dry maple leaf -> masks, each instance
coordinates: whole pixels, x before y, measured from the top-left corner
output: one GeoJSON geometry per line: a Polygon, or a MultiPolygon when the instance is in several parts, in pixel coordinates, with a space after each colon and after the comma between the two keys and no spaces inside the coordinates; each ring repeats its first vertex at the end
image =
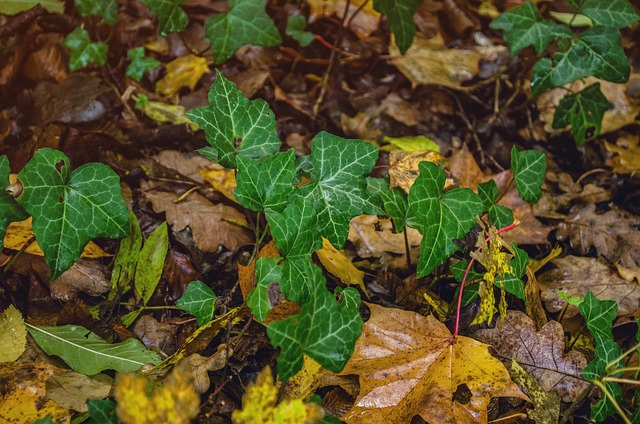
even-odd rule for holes
{"type": "Polygon", "coordinates": [[[349,423],[392,423],[409,422],[417,414],[429,423],[487,423],[487,407],[492,397],[516,397],[529,400],[511,380],[508,371],[500,361],[489,354],[488,346],[472,339],[459,336],[452,345],[450,331],[433,316],[422,316],[413,312],[368,305],[371,311],[371,317],[364,325],[362,335],[356,343],[355,352],[341,374],[358,374],[360,381],[360,392],[353,407],[342,419],[349,423]],[[472,395],[463,399],[456,395],[462,391],[472,395]]]}
{"type": "Polygon", "coordinates": [[[519,311],[508,310],[501,331],[496,328],[478,330],[472,335],[477,339],[493,346],[509,365],[512,359],[518,362],[527,372],[531,373],[546,391],[554,391],[566,402],[572,402],[589,385],[581,376],[581,372],[587,363],[586,358],[579,352],[572,350],[565,355],[564,333],[561,324],[555,321],[551,321],[546,324],[537,332],[533,322],[528,316],[519,311]]]}

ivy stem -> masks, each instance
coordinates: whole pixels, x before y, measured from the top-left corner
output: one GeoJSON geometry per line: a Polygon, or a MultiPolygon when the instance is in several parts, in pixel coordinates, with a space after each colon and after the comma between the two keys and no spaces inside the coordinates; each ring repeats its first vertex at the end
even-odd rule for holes
{"type": "Polygon", "coordinates": [[[622,378],[610,377],[603,377],[602,380],[604,382],[612,382],[624,384],[628,384],[638,386],[640,386],[640,381],[622,378]]]}
{"type": "MultiPolygon", "coordinates": [[[[460,315],[461,310],[463,293],[466,281],[471,268],[475,262],[475,258],[471,258],[471,259],[467,267],[461,283],[459,293],[456,314],[456,318],[454,332],[452,336],[452,341],[455,341],[459,331],[460,315]]],[[[496,235],[509,231],[517,227],[521,222],[516,220],[511,224],[496,231],[496,235]]],[[[491,239],[491,237],[487,237],[484,242],[489,242],[491,239]]],[[[480,252],[482,249],[482,247],[478,247],[477,251],[480,252]]]]}
{"type": "Polygon", "coordinates": [[[609,400],[625,423],[626,424],[632,424],[631,422],[615,399],[615,397],[610,393],[605,384],[599,380],[594,380],[592,383],[599,388],[602,392],[609,400]]]}
{"type": "Polygon", "coordinates": [[[627,356],[633,353],[633,352],[637,350],[640,345],[640,344],[636,344],[623,353],[617,358],[612,361],[609,362],[605,368],[605,372],[610,374],[610,373],[614,372],[616,373],[622,371],[619,369],[612,370],[612,368],[627,356]]]}

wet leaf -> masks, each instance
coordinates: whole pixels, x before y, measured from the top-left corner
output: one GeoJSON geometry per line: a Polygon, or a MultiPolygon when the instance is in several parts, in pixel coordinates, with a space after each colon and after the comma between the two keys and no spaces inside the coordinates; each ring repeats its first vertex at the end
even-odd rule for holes
{"type": "Polygon", "coordinates": [[[61,152],[50,149],[40,149],[18,175],[24,187],[24,191],[17,200],[33,218],[33,229],[40,247],[45,255],[45,259],[51,270],[51,280],[55,279],[78,259],[87,243],[97,237],[123,238],[129,233],[129,218],[127,208],[120,189],[119,178],[115,172],[104,164],[96,163],[86,164],[70,173],[69,159],[61,152]]]}
{"type": "Polygon", "coordinates": [[[425,317],[413,312],[385,308],[370,304],[371,316],[364,326],[362,335],[357,342],[354,354],[342,372],[343,375],[354,374],[360,378],[360,391],[353,408],[341,418],[349,423],[394,422],[410,422],[413,416],[418,415],[428,422],[487,422],[487,407],[491,397],[511,396],[527,399],[510,379],[508,372],[501,362],[489,354],[488,346],[469,338],[459,336],[452,345],[449,330],[432,315],[425,317]],[[454,392],[463,387],[473,394],[468,402],[461,402],[454,397],[454,392]]]}
{"type": "Polygon", "coordinates": [[[63,45],[70,49],[70,56],[69,67],[72,72],[85,67],[92,63],[101,66],[106,65],[108,46],[105,42],[92,42],[87,31],[80,27],[79,26],[65,38],[63,45]]]}
{"type": "Polygon", "coordinates": [[[107,369],[113,369],[119,371],[135,371],[147,363],[156,364],[162,362],[155,352],[148,350],[137,340],[132,338],[120,343],[110,344],[92,332],[81,326],[73,325],[54,327],[40,327],[30,325],[26,326],[30,334],[42,349],[49,355],[56,355],[63,359],[74,371],[87,375],[93,375],[107,369]]]}
{"type": "Polygon", "coordinates": [[[148,237],[139,253],[134,279],[134,287],[142,299],[144,305],[146,305],[155,291],[163,272],[165,260],[168,249],[168,232],[167,223],[163,222],[148,237]]]}
{"type": "Polygon", "coordinates": [[[206,40],[211,44],[215,62],[219,64],[226,61],[241,47],[246,45],[271,46],[280,44],[282,40],[276,27],[265,10],[267,0],[229,0],[228,13],[218,13],[208,19],[205,25],[206,40]]]}
{"type": "Polygon", "coordinates": [[[210,287],[201,281],[192,281],[187,287],[187,289],[180,299],[176,302],[176,306],[195,317],[199,327],[214,319],[215,303],[216,296],[210,287]]]}

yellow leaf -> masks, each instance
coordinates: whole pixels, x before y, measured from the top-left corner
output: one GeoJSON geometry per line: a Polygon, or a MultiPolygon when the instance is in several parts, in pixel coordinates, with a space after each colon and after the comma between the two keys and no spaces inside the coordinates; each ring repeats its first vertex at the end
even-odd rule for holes
{"type": "Polygon", "coordinates": [[[529,400],[511,380],[508,371],[501,362],[489,353],[489,346],[470,338],[459,336],[453,341],[447,327],[431,315],[426,317],[413,312],[370,304],[370,319],[364,324],[362,334],[356,343],[354,354],[340,375],[358,375],[360,384],[360,391],[352,409],[341,418],[349,424],[394,423],[409,423],[416,414],[429,423],[486,423],[488,419],[487,407],[493,397],[516,397],[529,400]]]}
{"type": "MultiPolygon", "coordinates": [[[[4,247],[13,250],[19,250],[23,248],[25,244],[34,237],[34,235],[31,224],[31,216],[25,220],[18,222],[12,222],[7,229],[4,240],[4,247]]],[[[90,258],[90,259],[113,256],[107,253],[94,243],[90,241],[86,246],[81,256],[83,258],[90,258]]],[[[27,253],[39,256],[44,256],[36,241],[34,241],[25,249],[25,253],[27,253]]]]}
{"type": "Polygon", "coordinates": [[[337,250],[327,239],[323,238],[323,247],[316,252],[320,261],[327,271],[333,275],[339,278],[342,283],[349,286],[353,285],[357,285],[360,287],[367,297],[369,297],[367,290],[364,284],[364,272],[355,267],[349,258],[346,257],[343,251],[337,250]]]}
{"type": "Polygon", "coordinates": [[[177,93],[182,87],[187,87],[192,91],[202,76],[209,71],[205,58],[189,54],[178,58],[172,61],[166,65],[167,74],[156,84],[156,93],[163,96],[170,97],[177,93]]]}
{"type": "Polygon", "coordinates": [[[0,381],[2,381],[2,390],[0,390],[0,423],[30,423],[49,416],[56,424],[69,423],[70,419],[69,411],[59,406],[53,400],[46,400],[46,381],[55,373],[56,368],[49,364],[36,362],[14,362],[0,364],[0,381]]]}
{"type": "Polygon", "coordinates": [[[408,152],[430,150],[440,153],[440,146],[436,142],[429,138],[421,135],[416,136],[394,137],[384,137],[384,141],[397,148],[408,152]]]}
{"type": "Polygon", "coordinates": [[[278,390],[275,385],[270,367],[268,365],[258,376],[255,382],[249,386],[242,399],[242,410],[235,410],[232,414],[232,420],[234,424],[296,424],[303,423],[308,424],[319,423],[325,415],[320,406],[311,403],[306,404],[300,399],[290,399],[277,404],[278,390]]]}
{"type": "MultiPolygon", "coordinates": [[[[389,164],[390,188],[399,187],[408,193],[415,180],[419,174],[418,167],[420,162],[429,161],[443,167],[447,166],[447,161],[443,156],[436,152],[431,150],[422,150],[409,152],[401,150],[391,150],[389,157],[389,164]]],[[[445,184],[445,189],[454,184],[452,178],[447,178],[445,184]]]]}
{"type": "Polygon", "coordinates": [[[3,349],[0,349],[0,362],[12,362],[18,359],[25,349],[26,345],[26,327],[21,313],[11,304],[7,309],[0,314],[0,345],[3,349]]]}
{"type": "Polygon", "coordinates": [[[555,392],[545,390],[536,379],[514,360],[512,359],[510,374],[515,382],[517,382],[520,386],[525,388],[535,407],[533,410],[527,408],[527,413],[530,419],[534,421],[538,424],[553,424],[559,422],[560,406],[560,398],[555,392]]]}
{"type": "Polygon", "coordinates": [[[117,375],[114,393],[114,397],[117,402],[116,412],[120,421],[126,424],[155,424],[159,423],[188,424],[197,415],[199,410],[200,398],[194,387],[193,376],[191,369],[187,363],[183,362],[174,369],[161,385],[156,386],[143,376],[130,373],[117,375]]]}
{"type": "Polygon", "coordinates": [[[226,169],[219,165],[215,164],[209,169],[201,169],[200,172],[201,176],[211,185],[213,189],[219,192],[233,202],[237,203],[233,193],[236,187],[235,171],[232,169],[226,169]]]}

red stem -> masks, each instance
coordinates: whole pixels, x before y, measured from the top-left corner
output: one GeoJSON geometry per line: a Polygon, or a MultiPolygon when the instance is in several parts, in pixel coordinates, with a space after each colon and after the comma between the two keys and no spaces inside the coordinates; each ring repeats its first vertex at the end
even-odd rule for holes
{"type": "MultiPolygon", "coordinates": [[[[454,331],[452,338],[454,342],[458,334],[459,329],[460,317],[461,306],[463,293],[466,281],[471,268],[476,258],[472,258],[469,263],[466,270],[461,283],[460,288],[457,307],[456,315],[456,319],[454,331]]],[[[496,235],[509,231],[517,227],[520,223],[520,221],[514,221],[513,223],[496,231],[496,235]]],[[[487,243],[490,241],[491,237],[487,237],[484,242],[487,243]]],[[[483,247],[478,247],[477,252],[481,251],[483,247]]]]}

